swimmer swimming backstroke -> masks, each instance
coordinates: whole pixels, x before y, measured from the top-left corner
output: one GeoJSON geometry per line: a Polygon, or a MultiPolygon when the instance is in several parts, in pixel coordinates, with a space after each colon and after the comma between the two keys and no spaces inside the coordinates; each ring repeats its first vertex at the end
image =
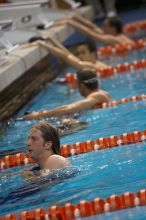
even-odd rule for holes
{"type": "Polygon", "coordinates": [[[59,134],[56,128],[47,122],[41,122],[41,123],[34,125],[31,129],[31,130],[30,134],[28,138],[27,149],[30,153],[30,157],[34,160],[35,160],[39,167],[40,172],[40,176],[38,178],[35,174],[35,176],[31,176],[32,172],[27,170],[22,173],[23,178],[27,179],[28,180],[34,180],[43,176],[47,175],[53,171],[54,170],[68,167],[70,164],[68,160],[62,156],[60,154],[60,139],[59,134]]]}

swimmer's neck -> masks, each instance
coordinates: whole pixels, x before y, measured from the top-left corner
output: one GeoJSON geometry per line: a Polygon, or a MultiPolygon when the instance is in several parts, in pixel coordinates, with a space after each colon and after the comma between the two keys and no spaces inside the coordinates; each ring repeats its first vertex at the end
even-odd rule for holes
{"type": "Polygon", "coordinates": [[[97,92],[101,89],[98,88],[93,90],[86,89],[84,92],[84,97],[87,97],[93,93],[97,92]]]}

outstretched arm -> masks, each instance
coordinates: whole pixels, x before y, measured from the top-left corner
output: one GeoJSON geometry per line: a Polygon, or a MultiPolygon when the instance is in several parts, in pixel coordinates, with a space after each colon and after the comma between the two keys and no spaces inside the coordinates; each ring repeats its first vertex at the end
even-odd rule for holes
{"type": "Polygon", "coordinates": [[[91,30],[99,34],[103,34],[103,30],[96,25],[92,22],[86,18],[78,14],[74,14],[70,16],[59,21],[55,21],[52,26],[52,27],[64,25],[68,23],[70,21],[74,21],[80,25],[84,27],[88,28],[88,30],[91,30]]]}
{"type": "Polygon", "coordinates": [[[46,110],[39,112],[34,112],[29,114],[25,116],[24,115],[24,119],[28,120],[35,119],[39,119],[45,117],[56,117],[72,113],[79,112],[85,110],[91,109],[93,105],[97,103],[97,100],[91,97],[89,98],[87,98],[81,101],[73,103],[73,104],[66,105],[58,107],[52,110],[46,110]]]}
{"type": "Polygon", "coordinates": [[[92,29],[87,28],[87,27],[80,24],[75,21],[71,20],[68,20],[67,24],[71,25],[73,27],[83,33],[87,35],[96,41],[110,44],[113,43],[117,43],[121,44],[124,42],[121,42],[121,41],[118,37],[110,35],[100,34],[94,31],[92,31],[92,29]]]}
{"type": "Polygon", "coordinates": [[[90,62],[86,61],[82,61],[78,58],[76,57],[71,53],[69,51],[67,52],[59,48],[46,43],[47,42],[42,41],[38,41],[38,44],[43,47],[43,48],[48,49],[55,55],[60,58],[61,58],[70,65],[71,65],[78,69],[87,68],[89,68],[95,70],[100,70],[101,68],[101,67],[90,62]]]}
{"type": "Polygon", "coordinates": [[[71,26],[79,31],[84,34],[87,35],[96,41],[107,43],[121,43],[121,41],[120,41],[115,37],[111,35],[106,35],[102,33],[99,33],[94,30],[94,28],[90,27],[90,28],[87,26],[80,23],[82,22],[78,22],[72,19],[65,19],[61,21],[56,21],[58,22],[54,23],[54,26],[63,25],[63,24],[67,24],[71,26]]]}
{"type": "Polygon", "coordinates": [[[47,36],[43,39],[52,43],[52,45],[53,45],[58,48],[59,48],[65,52],[66,54],[70,54],[70,51],[65,47],[55,38],[49,35],[47,36]]]}
{"type": "MultiPolygon", "coordinates": [[[[74,14],[67,18],[60,21],[58,21],[54,22],[53,27],[62,25],[67,24],[71,26],[79,31],[84,34],[87,35],[96,41],[105,43],[110,44],[119,44],[132,43],[134,42],[127,37],[127,39],[126,41],[122,39],[118,36],[109,35],[105,34],[104,33],[101,29],[87,19],[83,17],[78,14],[74,14]]],[[[126,39],[126,36],[125,37],[126,39]]]]}
{"type": "MultiPolygon", "coordinates": [[[[79,31],[84,34],[88,36],[94,40],[98,42],[102,42],[108,44],[122,44],[126,42],[124,41],[123,43],[123,41],[120,37],[116,36],[103,34],[103,32],[101,33],[100,34],[98,30],[97,32],[94,28],[86,26],[82,24],[80,23],[82,22],[78,22],[72,19],[73,20],[69,19],[65,19],[65,20],[60,22],[61,25],[61,23],[63,24],[67,24],[71,26],[79,31]]],[[[129,39],[129,43],[133,43],[133,41],[129,39]]]]}
{"type": "Polygon", "coordinates": [[[103,30],[96,25],[88,19],[78,14],[75,14],[71,17],[73,18],[77,21],[78,21],[85,26],[91,29],[92,31],[93,29],[96,33],[103,34],[103,30]]]}

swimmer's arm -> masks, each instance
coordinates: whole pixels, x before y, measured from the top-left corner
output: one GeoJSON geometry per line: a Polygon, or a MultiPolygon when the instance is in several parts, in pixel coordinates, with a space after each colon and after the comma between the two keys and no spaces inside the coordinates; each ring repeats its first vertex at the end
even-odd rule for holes
{"type": "Polygon", "coordinates": [[[60,58],[61,58],[70,65],[71,65],[78,69],[83,68],[88,68],[96,70],[97,68],[93,63],[86,61],[81,61],[71,53],[68,51],[67,53],[66,51],[56,47],[48,44],[42,41],[38,41],[38,44],[43,47],[43,48],[48,49],[55,55],[60,58]]]}
{"type": "Polygon", "coordinates": [[[78,14],[74,14],[72,17],[76,20],[80,22],[82,24],[88,27],[89,28],[90,28],[100,34],[103,34],[103,32],[101,28],[100,28],[92,22],[86,18],[78,14]]]}
{"type": "Polygon", "coordinates": [[[89,32],[91,29],[95,31],[100,34],[103,34],[103,30],[96,25],[92,22],[86,18],[82,16],[81,16],[78,14],[74,14],[70,16],[68,16],[68,17],[58,21],[58,20],[54,22],[52,26],[50,27],[55,27],[64,25],[69,24],[73,23],[72,22],[76,22],[82,29],[82,25],[84,27],[86,27],[86,30],[87,28],[89,32]],[[71,21],[71,23],[69,22],[71,21]]]}
{"type": "Polygon", "coordinates": [[[44,49],[49,50],[55,55],[63,59],[65,59],[68,54],[70,54],[70,50],[69,52],[62,44],[62,48],[61,45],[59,42],[57,43],[54,39],[54,41],[52,39],[52,43],[53,41],[54,43],[54,45],[49,44],[43,41],[39,41],[37,42],[39,46],[43,47],[44,49]],[[59,45],[57,44],[59,43],[59,45]]]}
{"type": "Polygon", "coordinates": [[[47,41],[51,42],[54,46],[61,49],[68,54],[70,54],[70,51],[65,47],[56,39],[53,37],[49,35],[47,35],[44,39],[47,41]]]}
{"type": "Polygon", "coordinates": [[[52,110],[46,110],[39,112],[33,112],[25,116],[24,115],[24,119],[28,120],[35,119],[39,119],[45,117],[56,117],[68,114],[77,112],[90,109],[91,109],[93,105],[97,103],[96,99],[95,99],[91,97],[89,98],[87,98],[81,101],[73,103],[73,104],[66,105],[58,107],[52,110]]]}
{"type": "Polygon", "coordinates": [[[103,36],[102,35],[96,32],[92,29],[90,27],[90,29],[87,27],[73,20],[69,20],[67,23],[67,24],[72,26],[74,28],[78,30],[82,33],[88,36],[97,41],[101,41],[98,39],[102,39],[99,37],[100,38],[97,37],[98,35],[101,36],[99,35],[103,36]]]}
{"type": "Polygon", "coordinates": [[[93,69],[94,70],[98,70],[99,68],[94,64],[90,62],[86,61],[82,61],[78,58],[76,57],[69,51],[65,48],[64,48],[62,44],[63,49],[56,46],[51,45],[43,41],[38,41],[36,42],[32,42],[34,43],[27,45],[29,44],[25,45],[25,47],[29,47],[39,45],[45,49],[48,50],[50,50],[52,54],[53,54],[57,57],[61,58],[62,59],[67,63],[72,66],[78,69],[87,68],[93,69]]]}
{"type": "Polygon", "coordinates": [[[118,39],[120,38],[114,37],[116,36],[101,34],[100,33],[93,31],[95,30],[90,29],[87,27],[73,20],[68,20],[67,23],[68,24],[75,28],[76,29],[87,35],[93,39],[100,42],[109,43],[120,43],[122,42],[118,39]]]}
{"type": "Polygon", "coordinates": [[[28,45],[28,43],[22,46],[21,48],[27,48],[35,46],[40,46],[48,51],[48,50],[53,54],[56,56],[65,60],[68,55],[71,54],[69,50],[68,50],[56,40],[51,40],[50,37],[45,37],[45,39],[46,41],[50,41],[50,43],[47,43],[47,42],[39,40],[32,43],[29,43],[28,45]]]}
{"type": "Polygon", "coordinates": [[[76,57],[72,54],[71,54],[69,55],[68,55],[66,60],[67,60],[69,64],[77,68],[77,69],[90,68],[88,69],[98,70],[97,66],[94,64],[88,61],[82,61],[78,58],[76,57]]]}
{"type": "Polygon", "coordinates": [[[102,34],[104,35],[95,34],[95,36],[96,40],[107,44],[114,44],[112,43],[117,44],[115,43],[121,44],[121,40],[117,37],[116,36],[108,35],[102,34]]]}
{"type": "Polygon", "coordinates": [[[87,28],[87,27],[80,24],[75,21],[71,20],[70,20],[66,23],[68,24],[75,28],[76,29],[87,35],[98,42],[109,43],[107,44],[112,43],[117,43],[121,44],[122,43],[120,39],[118,37],[110,35],[100,34],[91,29],[87,28]]]}
{"type": "MultiPolygon", "coordinates": [[[[111,44],[125,44],[125,40],[124,42],[120,37],[111,35],[104,34],[102,35],[96,34],[96,37],[97,41],[100,41],[104,43],[111,44]]],[[[129,43],[133,44],[131,43],[133,43],[132,39],[131,42],[129,38],[129,43]]]]}

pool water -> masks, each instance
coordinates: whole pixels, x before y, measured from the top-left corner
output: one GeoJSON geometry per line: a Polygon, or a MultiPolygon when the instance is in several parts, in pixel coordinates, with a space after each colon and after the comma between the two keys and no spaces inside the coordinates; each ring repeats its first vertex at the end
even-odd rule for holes
{"type": "MultiPolygon", "coordinates": [[[[22,167],[16,167],[1,171],[0,178],[0,186],[1,190],[0,203],[0,216],[10,213],[19,213],[24,210],[31,210],[40,207],[47,208],[53,205],[63,205],[68,202],[75,204],[84,199],[90,201],[97,197],[105,198],[113,194],[121,194],[127,191],[136,192],[146,186],[146,174],[145,170],[146,158],[146,142],[133,144],[84,154],[68,158],[73,166],[56,180],[48,179],[30,183],[24,180],[21,176],[21,171],[30,167],[33,165],[26,165],[22,167]]],[[[103,109],[99,109],[85,112],[79,116],[79,119],[88,122],[88,127],[77,133],[65,136],[61,138],[61,144],[80,142],[90,139],[96,139],[100,137],[106,137],[112,135],[119,135],[123,133],[146,129],[146,100],[124,104],[119,106],[103,109]]],[[[25,148],[29,131],[32,125],[38,122],[37,120],[29,121],[20,121],[15,119],[22,116],[25,111],[30,111],[47,109],[51,109],[58,106],[82,99],[77,90],[69,93],[66,85],[62,85],[55,82],[48,84],[42,91],[19,112],[14,119],[9,122],[7,128],[1,137],[0,148],[1,155],[5,155],[20,150],[26,152],[25,148]]],[[[100,80],[100,84],[101,88],[107,90],[115,100],[141,94],[146,92],[146,70],[140,70],[127,74],[122,74],[109,78],[100,80]]],[[[96,219],[116,219],[122,220],[133,219],[137,219],[141,220],[146,218],[146,207],[137,207],[135,208],[109,213],[96,217],[96,219]]],[[[46,119],[52,123],[56,123],[57,119],[46,119]]],[[[74,72],[74,69],[68,68],[64,73],[68,71],[74,72]]],[[[87,219],[95,219],[94,216],[87,219]]]]}

